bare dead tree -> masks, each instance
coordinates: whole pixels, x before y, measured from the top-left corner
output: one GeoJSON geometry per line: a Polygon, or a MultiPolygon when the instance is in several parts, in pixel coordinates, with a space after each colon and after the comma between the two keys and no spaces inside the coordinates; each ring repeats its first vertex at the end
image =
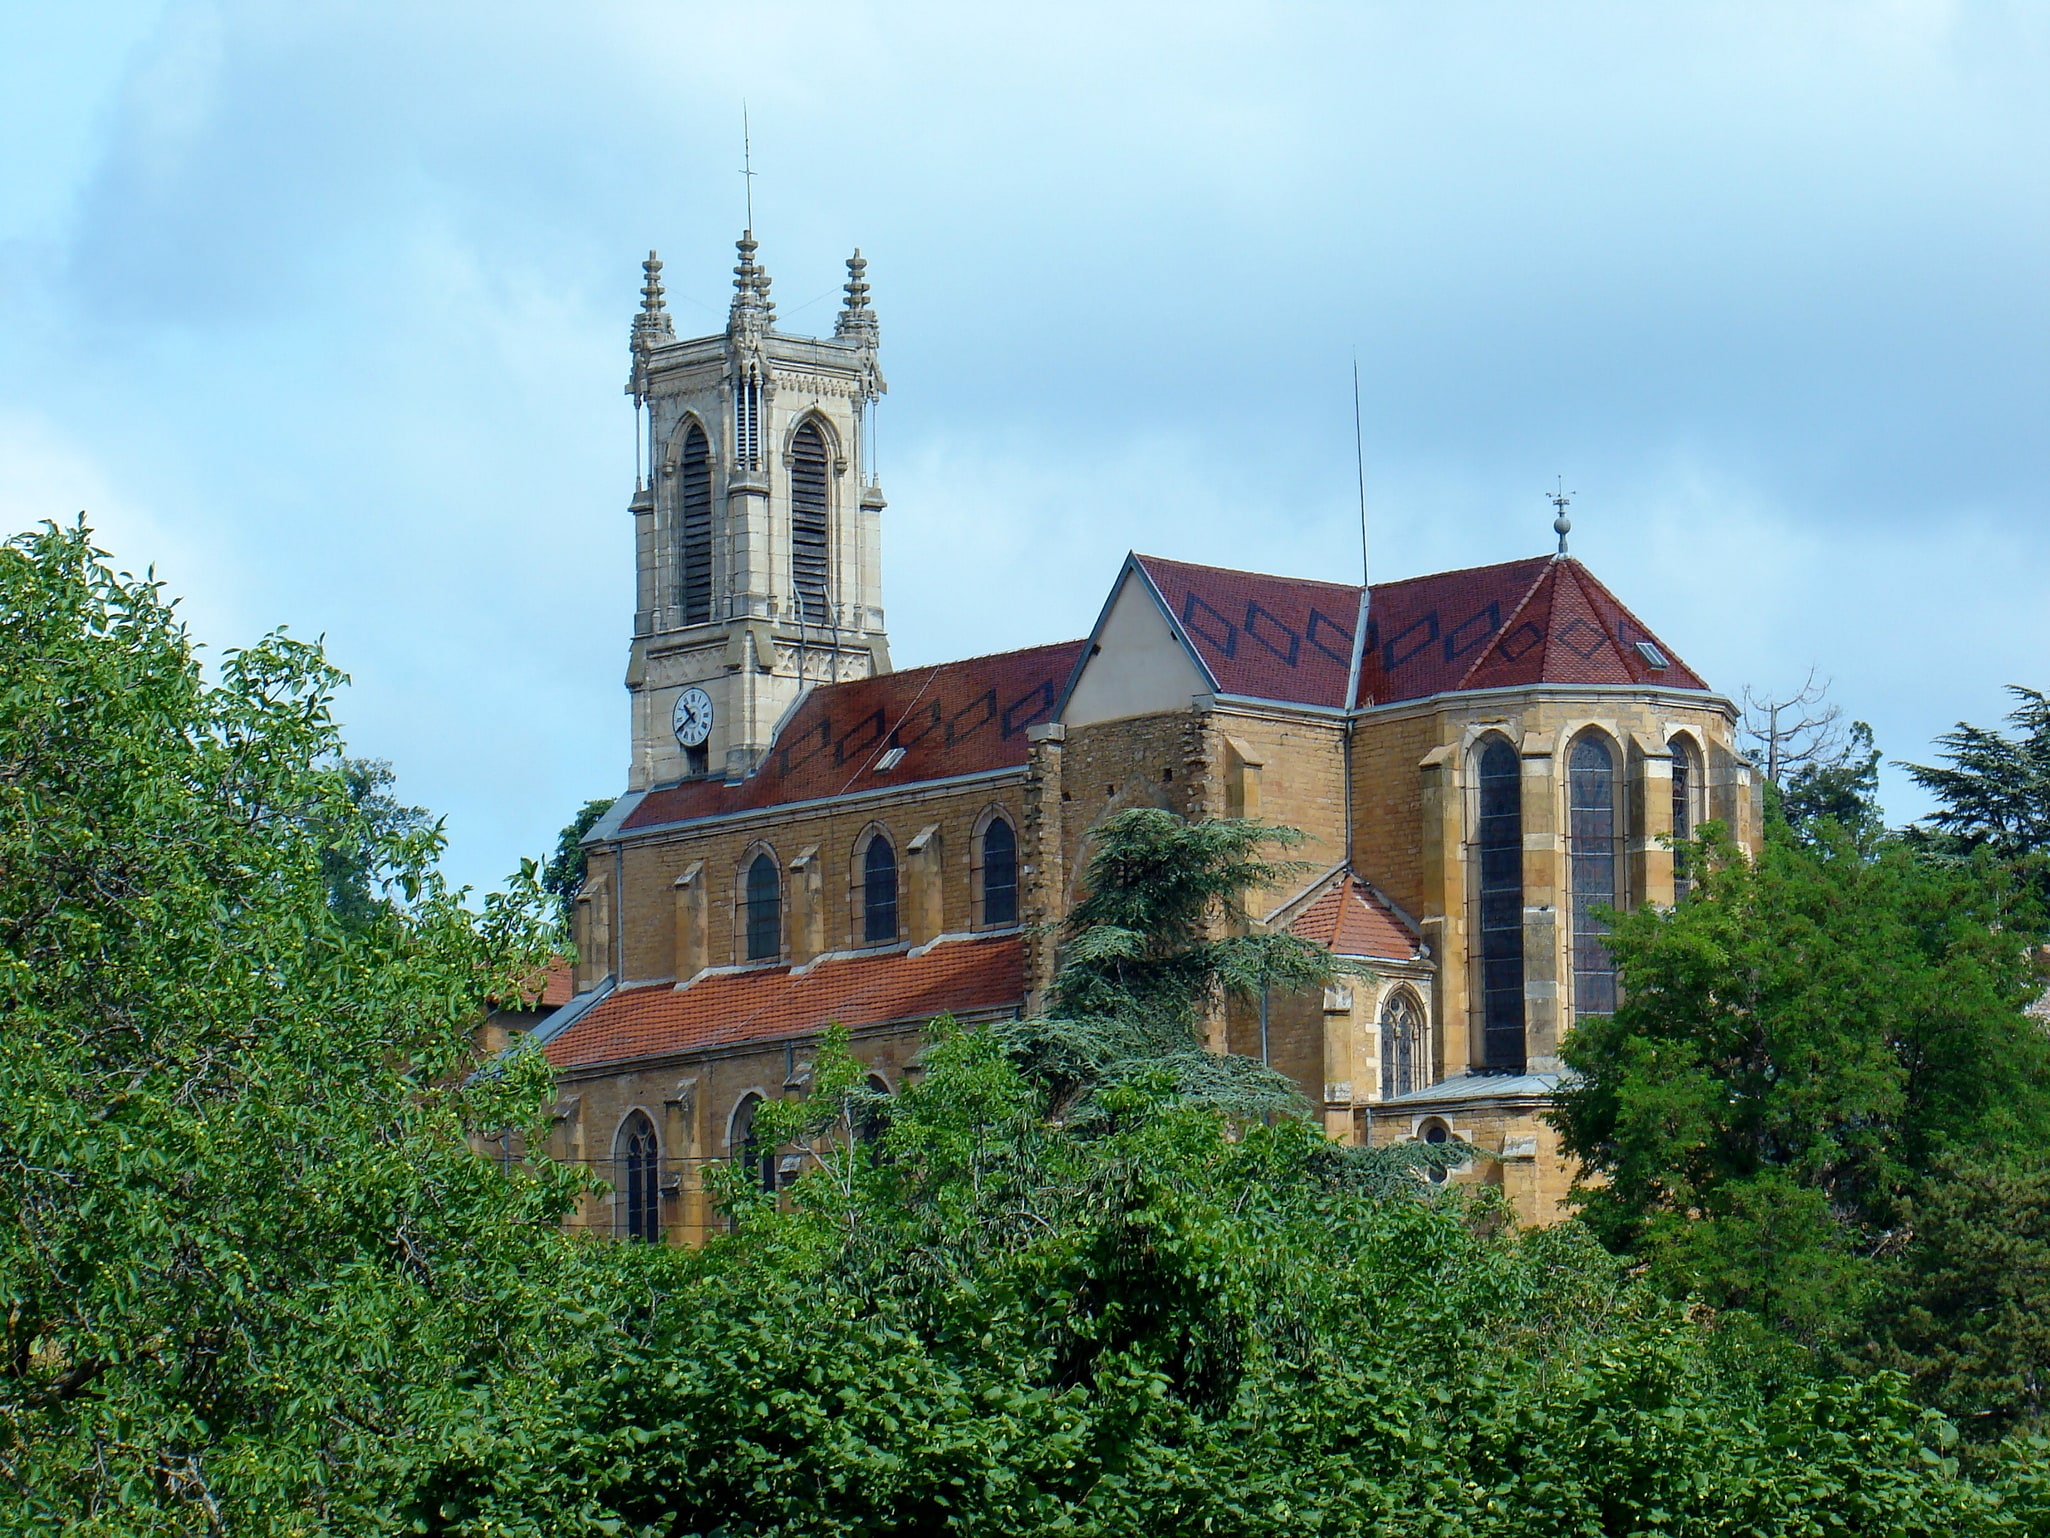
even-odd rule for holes
{"type": "Polygon", "coordinates": [[[1756,746],[1756,758],[1761,761],[1768,781],[1778,786],[1788,774],[1806,765],[1830,765],[1842,758],[1846,740],[1839,706],[1827,699],[1831,680],[1818,681],[1812,666],[1798,692],[1785,697],[1760,696],[1747,686],[1742,692],[1743,708],[1740,730],[1745,738],[1756,746]]]}

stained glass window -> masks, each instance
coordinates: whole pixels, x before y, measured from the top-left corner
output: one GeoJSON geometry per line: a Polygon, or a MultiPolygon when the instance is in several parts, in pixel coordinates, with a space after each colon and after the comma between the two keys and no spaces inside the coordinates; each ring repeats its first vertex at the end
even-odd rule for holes
{"type": "Polygon", "coordinates": [[[1506,740],[1492,739],[1480,754],[1478,769],[1479,814],[1476,843],[1479,913],[1484,1064],[1492,1069],[1521,1073],[1525,1060],[1521,766],[1517,752],[1506,740]]]}
{"type": "Polygon", "coordinates": [[[1569,766],[1569,843],[1574,991],[1573,1006],[1575,1018],[1614,1013],[1617,995],[1615,965],[1605,941],[1609,926],[1596,914],[1598,909],[1619,907],[1619,850],[1614,751],[1601,738],[1588,734],[1574,743],[1569,766]]]}
{"type": "Polygon", "coordinates": [[[645,1114],[636,1110],[622,1126],[616,1143],[614,1179],[618,1182],[616,1201],[620,1231],[629,1239],[652,1243],[660,1239],[659,1146],[654,1126],[645,1114]]]}
{"type": "Polygon", "coordinates": [[[898,934],[898,873],[894,851],[887,837],[878,834],[869,838],[863,857],[863,933],[866,944],[885,944],[895,940],[898,934]]]}
{"type": "Polygon", "coordinates": [[[746,878],[746,956],[749,961],[776,960],[781,954],[780,895],[776,862],[768,853],[758,854],[749,867],[746,878]]]}
{"type": "Polygon", "coordinates": [[[993,818],[982,833],[982,895],[983,923],[990,926],[1006,926],[1018,922],[1018,873],[1016,835],[1011,825],[1003,818],[993,818]]]}

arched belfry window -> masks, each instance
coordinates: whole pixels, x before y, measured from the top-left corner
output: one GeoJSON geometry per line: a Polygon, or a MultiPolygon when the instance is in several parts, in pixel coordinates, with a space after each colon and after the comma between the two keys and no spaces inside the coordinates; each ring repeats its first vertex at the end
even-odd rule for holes
{"type": "Polygon", "coordinates": [[[661,1238],[659,1176],[660,1168],[659,1145],[655,1128],[646,1114],[635,1110],[622,1125],[616,1138],[614,1159],[615,1201],[618,1231],[624,1238],[653,1243],[661,1238]]]}
{"type": "Polygon", "coordinates": [[[825,437],[815,422],[805,422],[792,437],[790,451],[790,494],[792,525],[792,577],[800,618],[807,624],[827,624],[830,618],[827,601],[828,563],[828,455],[825,437]]]}
{"type": "Polygon", "coordinates": [[[1506,739],[1492,738],[1481,751],[1477,761],[1478,811],[1474,857],[1478,903],[1483,1061],[1487,1068],[1520,1073],[1525,1065],[1525,1034],[1521,766],[1517,752],[1506,739]]]}
{"type": "Polygon", "coordinates": [[[1608,742],[1591,733],[1575,741],[1569,763],[1569,852],[1571,871],[1571,902],[1574,1018],[1614,1013],[1617,995],[1615,964],[1604,939],[1610,930],[1595,910],[1620,906],[1616,757],[1608,742]]]}
{"type": "Polygon", "coordinates": [[[994,816],[982,831],[980,845],[982,922],[989,927],[1009,926],[1018,922],[1018,867],[1016,834],[1009,820],[994,816]]]}
{"type": "Polygon", "coordinates": [[[748,961],[770,961],[778,959],[781,953],[780,889],[777,865],[773,856],[765,852],[757,855],[748,866],[745,881],[745,950],[748,961]]]}
{"type": "MultiPolygon", "coordinates": [[[[1697,830],[1697,819],[1694,811],[1695,799],[1700,787],[1700,775],[1691,744],[1683,737],[1674,739],[1671,745],[1672,801],[1671,832],[1675,843],[1694,837],[1697,830]]],[[[1676,848],[1674,854],[1673,878],[1674,897],[1677,902],[1687,897],[1691,882],[1684,854],[1676,848]]]]}
{"type": "Polygon", "coordinates": [[[1424,1085],[1424,1020],[1415,995],[1406,988],[1399,988],[1389,996],[1383,1007],[1380,1024],[1381,1070],[1381,1096],[1387,1100],[1410,1092],[1424,1085]]]}
{"type": "Polygon", "coordinates": [[[710,443],[702,426],[693,422],[686,436],[678,463],[680,516],[679,599],[685,625],[708,623],[712,617],[712,484],[710,443]]]}
{"type": "Polygon", "coordinates": [[[729,1126],[728,1149],[730,1158],[747,1169],[763,1190],[774,1191],[777,1185],[776,1155],[773,1148],[765,1146],[756,1129],[756,1114],[764,1099],[760,1094],[749,1092],[737,1105],[729,1126]]]}
{"type": "Polygon", "coordinates": [[[891,943],[898,937],[898,868],[894,850],[887,837],[879,832],[870,835],[863,852],[861,882],[864,943],[874,945],[891,943]]]}

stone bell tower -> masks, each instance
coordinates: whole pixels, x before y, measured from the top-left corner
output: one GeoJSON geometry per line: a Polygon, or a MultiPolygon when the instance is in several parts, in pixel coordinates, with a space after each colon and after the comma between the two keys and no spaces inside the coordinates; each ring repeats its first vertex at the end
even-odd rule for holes
{"type": "Polygon", "coordinates": [[[848,263],[844,302],[830,339],[777,332],[769,280],[750,230],[740,237],[729,320],[724,333],[678,342],[664,302],[660,262],[651,251],[632,335],[632,372],[626,391],[645,414],[648,474],[631,503],[636,533],[637,597],[627,682],[632,702],[630,789],[709,775],[740,779],[758,762],[783,714],[809,686],[890,670],[880,587],[880,515],[885,504],[865,447],[870,413],[886,386],[877,364],[879,331],[858,249],[848,263]]]}

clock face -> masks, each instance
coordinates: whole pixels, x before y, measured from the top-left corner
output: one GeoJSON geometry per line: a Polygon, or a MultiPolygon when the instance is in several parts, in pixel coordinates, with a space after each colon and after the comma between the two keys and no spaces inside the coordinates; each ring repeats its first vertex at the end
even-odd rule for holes
{"type": "Polygon", "coordinates": [[[709,695],[701,688],[693,686],[684,690],[677,699],[673,713],[673,729],[678,742],[686,747],[698,747],[705,743],[711,731],[713,722],[713,703],[709,695]]]}

